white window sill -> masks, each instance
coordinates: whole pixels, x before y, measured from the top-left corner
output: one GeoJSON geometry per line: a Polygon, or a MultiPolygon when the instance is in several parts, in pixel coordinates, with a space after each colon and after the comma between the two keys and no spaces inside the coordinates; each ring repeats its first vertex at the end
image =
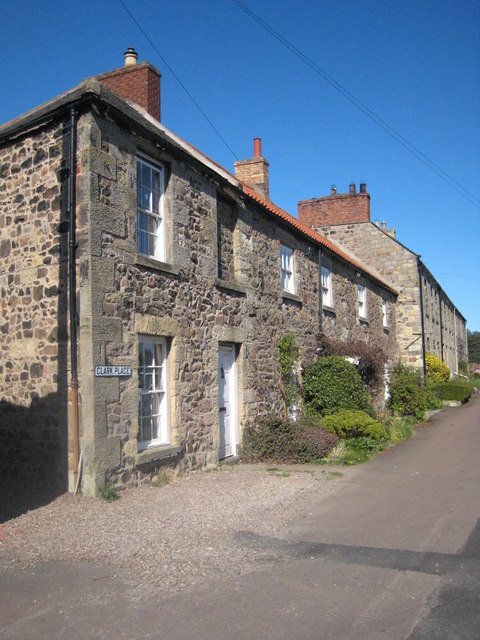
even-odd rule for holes
{"type": "Polygon", "coordinates": [[[358,318],[360,323],[368,326],[369,324],[369,319],[368,321],[367,317],[362,316],[358,318]]]}
{"type": "Polygon", "coordinates": [[[181,451],[181,447],[168,444],[166,445],[161,445],[154,447],[148,448],[138,452],[135,457],[135,466],[139,466],[144,464],[177,456],[181,451]]]}

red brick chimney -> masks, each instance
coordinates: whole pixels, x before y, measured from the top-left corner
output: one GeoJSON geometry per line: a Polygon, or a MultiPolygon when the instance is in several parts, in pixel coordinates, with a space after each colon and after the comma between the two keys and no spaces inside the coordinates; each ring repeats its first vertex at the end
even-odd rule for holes
{"type": "Polygon", "coordinates": [[[116,70],[96,76],[97,79],[109,89],[121,97],[132,101],[142,107],[152,116],[159,121],[161,116],[160,103],[160,82],[161,74],[154,66],[147,62],[137,64],[138,55],[134,49],[130,47],[124,54],[125,62],[125,66],[116,70]]]}
{"type": "Polygon", "coordinates": [[[267,160],[262,157],[261,146],[261,138],[254,138],[254,157],[247,160],[237,161],[234,163],[235,171],[235,176],[240,180],[246,183],[256,190],[259,194],[269,200],[270,199],[269,190],[269,164],[267,160]]]}
{"type": "Polygon", "coordinates": [[[336,193],[336,189],[332,189],[331,195],[313,199],[298,202],[298,220],[311,228],[334,225],[366,222],[370,222],[370,196],[367,192],[365,183],[360,183],[360,192],[357,194],[355,184],[351,183],[349,189],[349,193],[341,194],[336,193]]]}

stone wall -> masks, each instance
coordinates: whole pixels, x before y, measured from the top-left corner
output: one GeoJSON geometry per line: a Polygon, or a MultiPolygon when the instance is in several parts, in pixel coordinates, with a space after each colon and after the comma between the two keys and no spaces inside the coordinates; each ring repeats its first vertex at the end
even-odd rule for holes
{"type": "Polygon", "coordinates": [[[360,340],[379,347],[387,355],[389,364],[393,366],[398,360],[399,356],[396,335],[396,295],[358,273],[344,262],[339,260],[332,255],[327,257],[325,253],[321,260],[332,270],[332,306],[322,308],[322,330],[327,336],[344,341],[360,340]],[[358,295],[357,284],[364,284],[367,288],[367,303],[366,319],[359,318],[358,295]],[[382,300],[385,300],[387,307],[387,327],[383,325],[382,300]]]}
{"type": "Polygon", "coordinates": [[[66,488],[67,399],[67,247],[65,234],[60,234],[62,189],[60,168],[63,140],[62,125],[55,124],[16,139],[12,145],[0,147],[0,290],[1,294],[0,353],[0,480],[33,486],[39,481],[52,487],[66,488]]]}

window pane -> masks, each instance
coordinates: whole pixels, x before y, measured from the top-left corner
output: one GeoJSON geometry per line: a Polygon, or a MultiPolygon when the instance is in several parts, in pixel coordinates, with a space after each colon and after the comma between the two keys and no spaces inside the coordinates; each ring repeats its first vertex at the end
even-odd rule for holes
{"type": "Polygon", "coordinates": [[[152,440],[152,420],[151,416],[147,416],[141,419],[141,441],[146,442],[152,440]]]}
{"type": "Polygon", "coordinates": [[[144,384],[143,389],[146,391],[152,391],[154,387],[153,386],[153,373],[151,369],[147,369],[147,370],[144,375],[144,384]]]}
{"type": "Polygon", "coordinates": [[[147,165],[142,163],[141,182],[143,187],[148,190],[150,191],[152,187],[151,172],[151,168],[147,165]]]}
{"type": "Polygon", "coordinates": [[[145,209],[143,210],[150,211],[151,209],[151,192],[149,189],[143,188],[141,190],[141,197],[140,208],[145,209]]]}
{"type": "Polygon", "coordinates": [[[153,200],[152,206],[152,210],[157,213],[161,210],[159,205],[161,192],[160,187],[160,173],[157,171],[155,171],[154,174],[153,200]]]}
{"type": "Polygon", "coordinates": [[[151,367],[154,363],[154,345],[151,343],[144,343],[145,367],[151,367]]]}

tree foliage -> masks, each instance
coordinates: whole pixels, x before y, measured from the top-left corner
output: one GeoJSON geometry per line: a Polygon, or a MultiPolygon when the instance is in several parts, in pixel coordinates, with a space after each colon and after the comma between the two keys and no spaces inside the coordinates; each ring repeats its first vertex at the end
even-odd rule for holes
{"type": "Polygon", "coordinates": [[[480,364],[480,332],[476,331],[472,332],[468,330],[468,354],[470,363],[480,364]]]}

